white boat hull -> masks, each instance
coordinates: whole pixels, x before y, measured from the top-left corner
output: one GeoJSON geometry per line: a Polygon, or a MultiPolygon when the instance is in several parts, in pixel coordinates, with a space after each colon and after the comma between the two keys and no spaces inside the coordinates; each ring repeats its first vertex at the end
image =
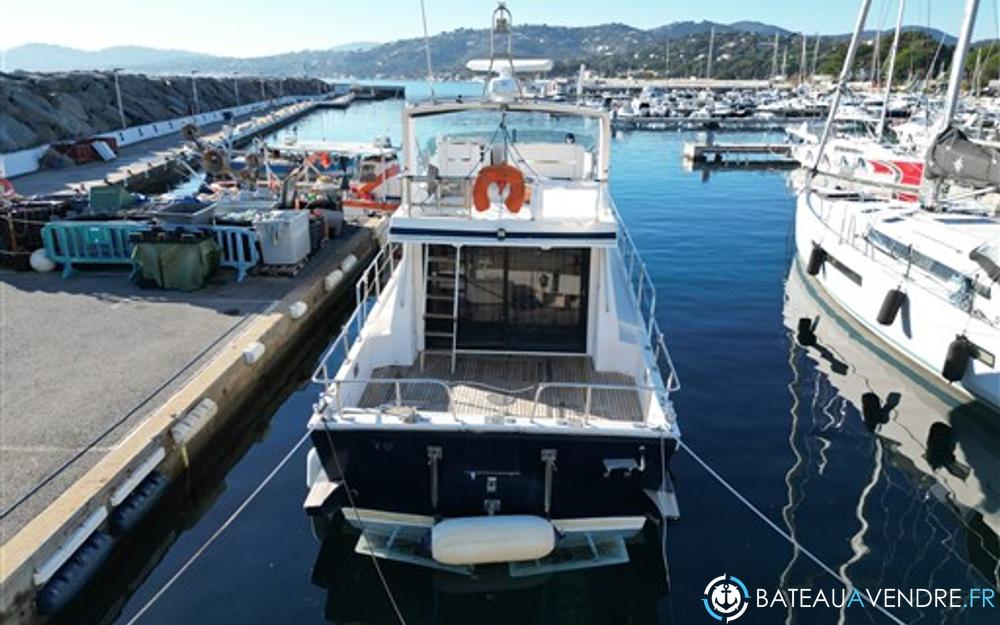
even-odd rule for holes
{"type": "Polygon", "coordinates": [[[815,246],[821,247],[829,259],[822,264],[818,274],[809,278],[816,281],[828,295],[856,320],[890,347],[918,365],[928,378],[942,384],[949,384],[942,375],[950,344],[961,334],[993,356],[993,364],[971,357],[962,380],[953,384],[956,388],[996,408],[1000,406],[1000,372],[997,368],[996,355],[1000,353],[1000,333],[997,328],[959,308],[939,294],[931,292],[905,276],[905,264],[890,262],[865,241],[861,224],[851,219],[848,209],[838,206],[838,202],[811,192],[798,194],[795,225],[797,254],[805,267],[815,246]],[[905,289],[907,301],[891,325],[881,325],[876,319],[887,292],[898,287],[905,289]]]}

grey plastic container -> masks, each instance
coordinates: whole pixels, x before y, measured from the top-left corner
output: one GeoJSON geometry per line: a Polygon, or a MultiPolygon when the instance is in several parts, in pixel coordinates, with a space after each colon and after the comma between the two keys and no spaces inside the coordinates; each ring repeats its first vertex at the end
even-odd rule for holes
{"type": "Polygon", "coordinates": [[[178,204],[166,207],[156,212],[155,214],[157,218],[165,223],[202,225],[211,224],[216,210],[215,203],[207,205],[193,204],[178,204]]]}

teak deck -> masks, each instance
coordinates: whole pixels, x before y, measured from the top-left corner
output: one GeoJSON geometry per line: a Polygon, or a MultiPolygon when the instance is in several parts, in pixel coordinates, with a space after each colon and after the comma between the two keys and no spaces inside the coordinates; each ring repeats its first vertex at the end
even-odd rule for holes
{"type": "MultiPolygon", "coordinates": [[[[532,411],[538,386],[543,383],[636,385],[631,377],[620,373],[596,371],[589,356],[494,356],[462,354],[458,356],[455,372],[450,371],[450,355],[427,354],[422,369],[420,359],[408,366],[389,366],[376,369],[371,376],[376,379],[386,379],[387,383],[368,383],[358,407],[394,409],[397,402],[396,385],[388,382],[394,380],[441,380],[450,386],[458,416],[485,415],[529,417],[556,419],[584,419],[593,417],[621,421],[643,421],[638,389],[592,389],[589,414],[584,414],[586,403],[586,389],[556,387],[543,389],[533,416],[532,411]]],[[[445,412],[450,411],[447,394],[441,385],[429,383],[405,383],[399,385],[399,402],[404,408],[445,412]]]]}

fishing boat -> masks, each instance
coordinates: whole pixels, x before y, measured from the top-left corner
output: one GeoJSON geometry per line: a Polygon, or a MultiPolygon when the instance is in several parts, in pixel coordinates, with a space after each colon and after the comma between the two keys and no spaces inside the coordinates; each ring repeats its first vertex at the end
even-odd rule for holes
{"type": "MultiPolygon", "coordinates": [[[[609,193],[611,122],[605,110],[520,98],[517,74],[546,71],[552,62],[508,57],[469,62],[470,70],[492,73],[482,100],[432,101],[408,106],[402,113],[402,204],[389,220],[388,245],[377,255],[358,284],[358,307],[324,356],[314,378],[324,388],[308,425],[313,446],[308,458],[306,511],[321,523],[338,515],[359,533],[357,553],[465,574],[487,565],[507,566],[512,577],[627,562],[626,542],[653,520],[662,527],[680,515],[668,465],[681,434],[670,397],[680,386],[656,317],[654,287],[609,193]]],[[[491,37],[508,31],[509,15],[502,6],[494,16],[491,37]]]]}
{"type": "MultiPolygon", "coordinates": [[[[979,200],[980,191],[996,187],[998,180],[991,166],[1000,156],[995,150],[969,141],[950,122],[958,97],[962,68],[975,16],[976,0],[968,0],[961,39],[956,49],[945,113],[925,156],[924,180],[919,203],[874,197],[857,190],[830,189],[808,180],[798,195],[795,230],[798,256],[810,278],[878,338],[919,366],[929,379],[948,384],[990,405],[1000,407],[1000,216],[995,207],[979,200]],[[972,191],[957,196],[943,191],[951,183],[972,191]]],[[[840,85],[845,82],[857,42],[856,36],[847,55],[840,85]]],[[[831,126],[829,121],[817,148],[820,159],[831,126]]],[[[870,1],[863,2],[859,24],[863,24],[870,1]]]]}
{"type": "MultiPolygon", "coordinates": [[[[372,212],[391,212],[399,206],[401,186],[397,151],[386,138],[377,138],[370,142],[302,141],[292,137],[284,142],[258,145],[249,152],[235,155],[231,160],[232,170],[237,173],[253,173],[259,185],[277,190],[285,186],[283,194],[299,196],[301,206],[307,205],[318,198],[324,201],[328,199],[344,210],[346,216],[358,216],[372,212]]],[[[285,198],[289,206],[295,198],[285,198]]]]}

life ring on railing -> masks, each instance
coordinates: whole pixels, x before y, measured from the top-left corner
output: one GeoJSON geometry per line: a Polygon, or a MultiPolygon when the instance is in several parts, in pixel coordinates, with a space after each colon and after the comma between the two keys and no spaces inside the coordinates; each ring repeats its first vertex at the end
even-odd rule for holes
{"type": "Polygon", "coordinates": [[[15,188],[12,182],[5,178],[0,178],[0,195],[5,196],[13,196],[16,192],[15,188]]]}
{"type": "Polygon", "coordinates": [[[490,209],[489,189],[492,185],[496,184],[501,195],[506,187],[510,189],[504,203],[508,210],[513,213],[518,213],[524,203],[526,195],[526,186],[524,177],[520,170],[510,164],[499,164],[482,168],[474,183],[473,192],[473,202],[477,210],[484,211],[490,209]]]}
{"type": "Polygon", "coordinates": [[[329,169],[332,163],[330,153],[323,151],[311,153],[307,158],[307,163],[314,166],[318,163],[322,166],[323,169],[329,169]]]}

